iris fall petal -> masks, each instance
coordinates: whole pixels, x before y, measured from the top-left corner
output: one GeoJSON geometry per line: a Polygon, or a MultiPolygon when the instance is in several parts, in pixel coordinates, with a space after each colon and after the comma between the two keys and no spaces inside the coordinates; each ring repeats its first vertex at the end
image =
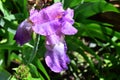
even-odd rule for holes
{"type": "Polygon", "coordinates": [[[69,64],[70,61],[68,56],[66,54],[65,46],[66,47],[61,41],[60,43],[56,44],[53,46],[48,46],[47,44],[48,51],[46,52],[45,59],[46,63],[51,70],[57,73],[58,73],[64,70],[68,69],[67,64],[69,64]]]}

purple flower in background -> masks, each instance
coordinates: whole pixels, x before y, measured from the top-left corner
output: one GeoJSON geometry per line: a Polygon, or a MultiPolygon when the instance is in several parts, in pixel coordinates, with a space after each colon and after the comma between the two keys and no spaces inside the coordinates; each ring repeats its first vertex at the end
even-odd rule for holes
{"type": "Polygon", "coordinates": [[[21,45],[22,45],[27,42],[31,39],[32,27],[32,23],[27,19],[23,21],[19,26],[14,37],[14,41],[15,39],[17,43],[21,45]]]}
{"type": "Polygon", "coordinates": [[[67,49],[66,43],[64,39],[65,35],[74,35],[78,31],[72,26],[74,22],[73,18],[74,14],[73,10],[69,8],[66,10],[63,9],[61,3],[56,3],[43,9],[39,11],[34,9],[33,8],[30,12],[30,14],[29,21],[30,19],[32,23],[26,20],[22,22],[18,28],[18,29],[15,36],[15,40],[22,45],[23,44],[30,40],[31,28],[36,33],[40,35],[46,36],[46,46],[47,50],[45,55],[45,59],[46,63],[51,70],[55,72],[60,72],[67,69],[67,64],[69,64],[70,60],[68,56],[66,55],[67,49]],[[20,33],[22,34],[19,34],[20,33]]]}

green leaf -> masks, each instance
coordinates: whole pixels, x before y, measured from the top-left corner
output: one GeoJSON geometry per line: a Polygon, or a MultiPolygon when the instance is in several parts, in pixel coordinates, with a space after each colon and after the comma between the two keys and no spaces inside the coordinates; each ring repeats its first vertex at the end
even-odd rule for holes
{"type": "Polygon", "coordinates": [[[18,50],[22,48],[20,47],[18,47],[13,45],[3,44],[5,45],[0,45],[0,49],[5,49],[14,50],[18,50]]]}
{"type": "MultiPolygon", "coordinates": [[[[33,80],[37,80],[40,79],[41,80],[45,80],[42,75],[38,72],[37,67],[33,64],[30,63],[29,66],[31,74],[34,78],[33,79],[33,80]],[[38,79],[37,79],[37,78],[38,78],[38,79]]],[[[31,80],[31,79],[30,78],[30,80],[31,80]]]]}
{"type": "Polygon", "coordinates": [[[83,0],[83,2],[99,2],[102,1],[100,2],[105,2],[105,0],[83,0]]]}
{"type": "Polygon", "coordinates": [[[21,0],[23,3],[23,9],[24,7],[23,11],[26,18],[28,17],[28,13],[27,6],[26,7],[27,3],[27,0],[23,0],[25,1],[21,0]]]}
{"type": "Polygon", "coordinates": [[[1,12],[5,15],[3,16],[9,16],[9,14],[7,10],[3,5],[2,1],[0,0],[0,8],[1,12]]]}
{"type": "Polygon", "coordinates": [[[116,36],[119,40],[120,38],[120,33],[116,31],[115,31],[112,29],[104,26],[103,29],[104,29],[106,34],[110,36],[116,36]]]}
{"type": "Polygon", "coordinates": [[[78,4],[82,3],[82,0],[64,0],[64,8],[73,7],[78,5],[78,4]]]}
{"type": "Polygon", "coordinates": [[[118,8],[116,8],[111,4],[107,3],[103,1],[98,1],[100,2],[86,2],[82,4],[81,4],[74,9],[75,11],[75,19],[79,18],[80,20],[84,18],[87,18],[98,13],[103,12],[109,11],[120,12],[116,9],[118,8]]]}
{"type": "Polygon", "coordinates": [[[105,25],[103,24],[105,23],[91,22],[87,22],[89,20],[86,20],[86,23],[84,20],[82,23],[75,23],[74,27],[75,25],[78,30],[77,36],[81,36],[94,38],[95,39],[96,38],[104,41],[108,41],[107,38],[107,37],[112,36],[116,36],[119,40],[120,38],[120,33],[116,31],[113,30],[111,26],[111,28],[105,25]],[[85,24],[82,24],[83,23],[85,24]]]}
{"type": "Polygon", "coordinates": [[[11,75],[10,74],[10,73],[0,67],[0,79],[3,80],[9,80],[11,75]]]}
{"type": "Polygon", "coordinates": [[[40,70],[44,73],[47,78],[47,80],[50,80],[50,78],[44,67],[40,61],[39,59],[38,59],[34,61],[35,64],[39,70],[40,70]]]}
{"type": "Polygon", "coordinates": [[[43,80],[40,78],[31,78],[28,80],[43,80]]]}
{"type": "Polygon", "coordinates": [[[33,77],[39,77],[39,74],[35,65],[31,64],[29,64],[30,71],[33,77]]]}
{"type": "Polygon", "coordinates": [[[54,3],[62,1],[60,0],[54,0],[54,3]]]}
{"type": "Polygon", "coordinates": [[[16,60],[16,62],[21,63],[22,59],[22,58],[15,53],[11,53],[9,57],[9,62],[16,60]]]}
{"type": "Polygon", "coordinates": [[[4,58],[5,58],[4,54],[4,50],[0,50],[0,67],[5,67],[5,63],[4,58]]]}
{"type": "Polygon", "coordinates": [[[105,38],[102,32],[101,27],[99,24],[93,23],[89,23],[91,24],[82,24],[77,27],[77,28],[79,31],[77,35],[80,36],[88,37],[102,39],[100,40],[105,40],[105,38]]]}
{"type": "Polygon", "coordinates": [[[0,26],[4,27],[3,26],[5,25],[5,21],[1,18],[0,19],[0,26]]]}
{"type": "Polygon", "coordinates": [[[0,1],[0,9],[4,16],[3,18],[9,20],[7,21],[15,20],[15,16],[12,14],[10,14],[10,13],[4,5],[1,0],[0,1]]]}

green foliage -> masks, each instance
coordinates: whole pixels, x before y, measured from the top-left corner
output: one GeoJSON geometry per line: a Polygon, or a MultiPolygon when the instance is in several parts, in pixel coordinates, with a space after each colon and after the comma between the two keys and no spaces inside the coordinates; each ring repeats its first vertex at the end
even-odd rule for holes
{"type": "MultiPolygon", "coordinates": [[[[20,46],[13,40],[15,33],[16,30],[18,26],[22,21],[28,17],[29,13],[27,0],[0,0],[0,79],[3,80],[59,80],[73,80],[71,79],[78,80],[119,80],[120,76],[119,72],[120,72],[120,36],[119,27],[120,9],[116,8],[114,4],[111,4],[110,0],[107,2],[104,0],[54,0],[54,2],[62,2],[65,9],[70,8],[74,9],[74,18],[75,22],[73,26],[74,26],[78,29],[78,33],[76,35],[72,36],[67,36],[65,37],[67,44],[68,48],[68,52],[67,53],[71,59],[71,63],[67,66],[69,66],[69,70],[59,73],[61,74],[56,74],[50,71],[46,65],[44,61],[45,46],[44,45],[45,39],[44,37],[40,37],[39,45],[38,43],[34,43],[37,36],[33,34],[32,39],[30,42],[22,46],[20,46]],[[34,44],[36,44],[39,46],[36,46],[38,49],[36,53],[33,61],[29,61],[31,55],[34,50],[34,44]]],[[[117,2],[116,5],[118,2],[118,0],[114,0],[117,2]]]]}
{"type": "Polygon", "coordinates": [[[4,69],[0,67],[0,79],[3,80],[9,80],[10,78],[10,73],[9,73],[4,69]]]}

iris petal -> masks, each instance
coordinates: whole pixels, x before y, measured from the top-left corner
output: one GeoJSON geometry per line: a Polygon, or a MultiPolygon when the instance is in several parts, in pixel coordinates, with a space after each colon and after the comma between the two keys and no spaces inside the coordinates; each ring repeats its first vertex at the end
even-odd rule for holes
{"type": "Polygon", "coordinates": [[[39,11],[37,10],[32,10],[30,11],[30,15],[29,19],[35,24],[33,25],[38,25],[39,23],[39,25],[48,21],[49,21],[48,15],[45,13],[44,9],[43,9],[39,11]]]}
{"type": "Polygon", "coordinates": [[[31,29],[32,25],[31,21],[30,23],[27,19],[23,21],[19,26],[14,37],[14,41],[15,39],[17,43],[21,45],[22,45],[27,42],[31,39],[31,35],[32,31],[31,29]]]}
{"type": "Polygon", "coordinates": [[[61,32],[66,35],[73,35],[77,33],[77,29],[72,26],[69,22],[64,22],[62,25],[61,32]]]}
{"type": "Polygon", "coordinates": [[[57,35],[53,34],[54,35],[50,35],[46,37],[46,44],[49,45],[53,45],[59,43],[60,39],[61,38],[57,35]]]}
{"type": "Polygon", "coordinates": [[[63,21],[66,21],[72,24],[74,23],[73,17],[74,15],[74,11],[71,9],[69,8],[64,12],[63,21]]]}
{"type": "Polygon", "coordinates": [[[51,21],[52,20],[53,20],[59,17],[60,16],[62,16],[62,14],[64,11],[64,10],[61,3],[56,3],[46,8],[45,9],[45,14],[46,12],[49,17],[51,21]]]}
{"type": "Polygon", "coordinates": [[[48,46],[45,48],[48,48],[48,51],[46,52],[45,59],[46,63],[51,70],[58,73],[64,70],[68,69],[67,64],[69,64],[70,60],[68,56],[66,54],[66,49],[65,51],[66,46],[61,42],[57,44],[56,43],[54,47],[46,45],[48,46]]]}
{"type": "Polygon", "coordinates": [[[35,32],[41,35],[44,35],[45,36],[54,34],[59,28],[59,24],[60,25],[58,21],[56,20],[52,20],[54,21],[50,21],[42,24],[36,25],[32,27],[35,32]]]}

